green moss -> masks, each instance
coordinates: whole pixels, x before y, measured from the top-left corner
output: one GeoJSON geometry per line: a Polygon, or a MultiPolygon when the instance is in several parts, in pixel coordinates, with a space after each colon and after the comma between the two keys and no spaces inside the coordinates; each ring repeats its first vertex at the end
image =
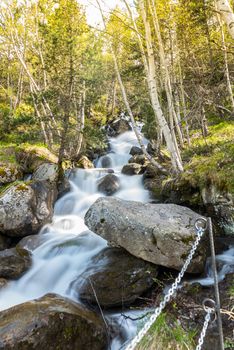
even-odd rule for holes
{"type": "Polygon", "coordinates": [[[184,244],[188,245],[190,243],[194,241],[194,238],[191,236],[187,237],[183,237],[181,240],[184,244]]]}
{"type": "Polygon", "coordinates": [[[202,188],[207,185],[212,184],[222,191],[226,191],[234,194],[234,141],[233,143],[234,135],[234,123],[221,122],[220,124],[209,127],[209,134],[205,141],[200,135],[192,138],[192,146],[183,152],[183,158],[185,162],[185,170],[180,179],[186,181],[192,186],[202,188]]]}

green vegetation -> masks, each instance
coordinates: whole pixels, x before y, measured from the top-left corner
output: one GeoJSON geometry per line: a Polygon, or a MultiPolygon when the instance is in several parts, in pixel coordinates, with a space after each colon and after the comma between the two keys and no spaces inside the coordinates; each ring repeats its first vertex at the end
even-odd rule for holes
{"type": "Polygon", "coordinates": [[[166,313],[162,313],[158,318],[151,328],[147,334],[142,340],[138,346],[136,350],[165,350],[163,349],[172,350],[193,350],[195,347],[194,338],[196,334],[196,331],[185,331],[182,327],[171,315],[167,315],[166,313]]]}
{"type": "Polygon", "coordinates": [[[187,162],[185,166],[185,172],[182,176],[182,179],[186,180],[194,187],[199,187],[201,188],[205,185],[213,184],[222,191],[226,191],[234,194],[234,122],[222,122],[220,124],[209,126],[209,134],[206,138],[202,138],[199,132],[194,134],[192,138],[192,146],[186,149],[183,153],[184,160],[187,162]]]}

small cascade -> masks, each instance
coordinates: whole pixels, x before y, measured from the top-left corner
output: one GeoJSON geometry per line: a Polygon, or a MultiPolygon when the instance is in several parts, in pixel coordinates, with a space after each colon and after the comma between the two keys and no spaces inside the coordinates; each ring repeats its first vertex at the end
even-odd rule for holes
{"type": "MultiPolygon", "coordinates": [[[[26,301],[40,297],[49,292],[55,293],[72,298],[73,293],[69,286],[73,280],[83,272],[88,265],[93,256],[97,254],[107,246],[107,242],[103,239],[92,232],[88,230],[84,222],[84,216],[90,206],[100,197],[105,195],[97,191],[97,184],[100,179],[107,174],[108,169],[104,169],[102,163],[103,157],[97,160],[96,169],[78,169],[72,172],[70,178],[71,189],[69,193],[60,198],[55,205],[54,215],[52,223],[44,226],[39,235],[35,236],[37,240],[35,244],[31,245],[26,242],[25,247],[32,252],[33,260],[32,266],[30,270],[18,280],[10,282],[9,285],[0,292],[0,309],[2,310],[26,301]]],[[[135,135],[131,130],[115,138],[110,138],[110,144],[111,150],[108,156],[110,162],[109,166],[119,178],[120,182],[120,190],[113,195],[117,197],[128,200],[132,200],[145,202],[149,201],[149,193],[143,187],[141,175],[129,176],[121,174],[121,169],[128,161],[131,156],[129,153],[132,146],[137,146],[137,141],[135,135]]],[[[147,145],[147,139],[143,141],[147,145]]]]}

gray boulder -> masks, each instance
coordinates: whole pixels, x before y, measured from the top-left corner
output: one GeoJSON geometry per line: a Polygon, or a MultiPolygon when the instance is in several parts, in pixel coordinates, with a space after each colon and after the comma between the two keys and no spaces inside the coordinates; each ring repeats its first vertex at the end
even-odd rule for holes
{"type": "Polygon", "coordinates": [[[123,167],[121,172],[126,175],[137,175],[142,173],[143,171],[143,169],[141,165],[136,163],[130,163],[128,164],[127,164],[123,167]]]}
{"type": "MultiPolygon", "coordinates": [[[[136,202],[126,201],[114,198],[99,198],[90,208],[86,214],[85,219],[86,225],[93,231],[101,236],[108,241],[117,246],[121,246],[133,255],[155,264],[179,270],[181,269],[196,237],[194,223],[200,216],[188,208],[172,204],[145,204],[136,202]]],[[[206,256],[203,244],[200,244],[195,257],[188,268],[188,272],[199,273],[203,271],[206,256]]]]}
{"type": "Polygon", "coordinates": [[[77,292],[77,297],[90,304],[96,304],[97,300],[102,307],[109,308],[119,306],[125,306],[132,303],[153,285],[158,272],[157,266],[135,257],[130,254],[124,249],[108,247],[95,256],[83,274],[76,279],[71,285],[72,290],[77,292]]]}
{"type": "Polygon", "coordinates": [[[24,273],[28,270],[31,265],[31,255],[27,250],[18,248],[10,248],[12,249],[7,249],[3,251],[0,251],[0,277],[2,278],[13,279],[18,278],[24,273]]]}
{"type": "Polygon", "coordinates": [[[53,205],[57,194],[55,186],[45,181],[36,181],[34,182],[23,182],[17,185],[13,185],[0,196],[0,234],[15,237],[23,237],[28,235],[37,233],[43,225],[51,221],[53,213],[53,205]]]}
{"type": "Polygon", "coordinates": [[[33,174],[32,179],[38,181],[43,181],[47,180],[52,182],[55,181],[56,181],[58,174],[58,167],[56,164],[48,163],[43,163],[37,168],[33,174]]]}
{"type": "Polygon", "coordinates": [[[0,350],[31,350],[35,349],[62,350],[86,350],[90,349],[95,350],[103,350],[107,349],[108,341],[104,321],[92,311],[86,309],[82,306],[58,295],[52,294],[47,294],[41,298],[34,300],[15,306],[0,313],[0,350]]]}
{"type": "Polygon", "coordinates": [[[107,196],[111,196],[112,195],[120,189],[120,181],[118,177],[116,175],[112,174],[108,174],[100,180],[99,179],[98,186],[98,191],[103,193],[107,195],[107,196]]]}
{"type": "Polygon", "coordinates": [[[133,146],[130,151],[129,153],[133,156],[138,155],[142,155],[143,153],[141,148],[136,146],[133,146]]]}
{"type": "Polygon", "coordinates": [[[124,119],[121,118],[114,121],[107,126],[107,132],[109,136],[117,136],[125,132],[132,130],[132,129],[128,121],[124,119]]]}

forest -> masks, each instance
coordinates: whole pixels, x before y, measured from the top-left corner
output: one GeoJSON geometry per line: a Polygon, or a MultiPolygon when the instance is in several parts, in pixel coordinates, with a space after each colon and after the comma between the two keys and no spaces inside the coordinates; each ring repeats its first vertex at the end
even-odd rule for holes
{"type": "Polygon", "coordinates": [[[234,0],[0,0],[0,350],[64,349],[85,350],[159,350],[163,349],[190,350],[230,350],[234,348],[234,34],[234,0]],[[201,333],[206,315],[210,317],[202,340],[201,333]],[[214,306],[204,307],[207,298],[214,300],[214,306]],[[170,286],[173,290],[164,304],[170,286]],[[212,252],[212,239],[216,248],[212,252]],[[180,280],[176,276],[183,271],[180,280]]]}

